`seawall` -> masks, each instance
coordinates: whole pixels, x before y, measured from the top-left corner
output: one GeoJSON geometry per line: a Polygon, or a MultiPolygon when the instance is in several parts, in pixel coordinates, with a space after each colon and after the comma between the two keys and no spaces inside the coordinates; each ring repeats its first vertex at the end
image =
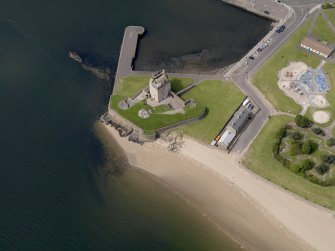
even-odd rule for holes
{"type": "Polygon", "coordinates": [[[222,1],[229,4],[255,14],[272,20],[278,22],[283,19],[283,17],[282,13],[285,12],[286,8],[285,6],[273,0],[220,0],[222,1]]]}

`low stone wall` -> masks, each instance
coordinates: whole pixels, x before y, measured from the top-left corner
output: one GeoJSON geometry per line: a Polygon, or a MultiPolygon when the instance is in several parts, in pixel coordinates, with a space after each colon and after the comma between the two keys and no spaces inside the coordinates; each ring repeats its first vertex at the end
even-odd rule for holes
{"type": "Polygon", "coordinates": [[[202,119],[207,116],[206,109],[204,109],[204,110],[199,116],[186,120],[180,122],[175,124],[160,128],[157,130],[156,131],[158,135],[159,135],[167,131],[178,128],[179,127],[183,126],[200,121],[202,119]]]}
{"type": "Polygon", "coordinates": [[[176,93],[177,96],[180,96],[184,94],[190,90],[195,87],[195,83],[193,83],[189,85],[176,93]]]}
{"type": "Polygon", "coordinates": [[[112,109],[109,108],[108,114],[111,116],[114,123],[116,123],[125,128],[132,128],[133,130],[133,134],[138,136],[139,141],[146,142],[150,142],[154,141],[157,137],[159,135],[167,131],[175,129],[180,127],[186,125],[197,122],[204,118],[207,114],[205,108],[203,111],[199,116],[186,120],[180,122],[175,124],[164,127],[158,129],[154,132],[150,133],[146,133],[145,131],[128,120],[120,115],[112,109]]]}

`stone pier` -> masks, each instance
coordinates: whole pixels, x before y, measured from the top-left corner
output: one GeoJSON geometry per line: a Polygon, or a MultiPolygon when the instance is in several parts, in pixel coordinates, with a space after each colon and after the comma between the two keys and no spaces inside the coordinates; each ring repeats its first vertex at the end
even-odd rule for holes
{"type": "Polygon", "coordinates": [[[140,36],[144,34],[145,30],[144,27],[140,26],[128,26],[125,30],[122,45],[120,52],[119,60],[115,78],[115,81],[113,89],[115,89],[117,85],[117,80],[121,77],[127,76],[133,72],[133,69],[136,55],[138,40],[140,36]]]}

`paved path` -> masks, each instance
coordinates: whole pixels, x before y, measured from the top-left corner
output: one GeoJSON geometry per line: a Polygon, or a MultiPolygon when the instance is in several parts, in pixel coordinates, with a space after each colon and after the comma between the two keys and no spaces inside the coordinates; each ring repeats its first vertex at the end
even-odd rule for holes
{"type": "Polygon", "coordinates": [[[320,14],[319,11],[316,11],[312,20],[312,22],[308,30],[307,35],[312,35],[312,31],[313,31],[317,20],[320,14]]]}
{"type": "MultiPolygon", "coordinates": [[[[135,59],[137,47],[138,39],[140,35],[144,34],[145,30],[143,27],[139,26],[128,26],[125,30],[122,44],[120,52],[119,60],[115,78],[115,80],[119,79],[121,77],[129,75],[133,70],[133,64],[135,59]]],[[[116,80],[113,88],[115,89],[117,84],[116,80]]]]}
{"type": "Polygon", "coordinates": [[[251,123],[241,136],[235,145],[232,151],[236,153],[243,153],[265,124],[270,115],[274,115],[278,112],[274,109],[258,90],[249,82],[248,76],[252,76],[255,71],[287,40],[316,8],[311,8],[310,3],[307,8],[301,6],[292,8],[292,14],[286,21],[286,30],[282,33],[271,32],[272,43],[267,48],[262,51],[258,57],[254,60],[244,58],[241,60],[243,63],[248,62],[248,67],[240,71],[236,74],[231,73],[232,80],[253,99],[260,108],[259,112],[251,123]]]}
{"type": "Polygon", "coordinates": [[[329,28],[335,33],[335,28],[332,22],[330,21],[328,16],[322,8],[320,8],[320,14],[321,14],[323,18],[326,22],[329,28]]]}

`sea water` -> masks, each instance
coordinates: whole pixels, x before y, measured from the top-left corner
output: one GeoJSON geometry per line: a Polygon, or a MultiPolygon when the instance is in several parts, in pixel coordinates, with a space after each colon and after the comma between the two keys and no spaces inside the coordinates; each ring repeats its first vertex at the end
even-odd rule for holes
{"type": "Polygon", "coordinates": [[[136,67],[140,69],[149,69],[158,62],[172,70],[206,70],[227,65],[243,55],[270,27],[270,22],[214,0],[160,0],[91,1],[85,0],[59,1],[31,0],[0,0],[0,140],[1,144],[0,159],[0,250],[230,250],[237,250],[238,246],[219,229],[151,176],[135,169],[127,168],[119,150],[114,146],[114,152],[109,152],[109,163],[105,163],[106,153],[94,130],[94,123],[106,109],[113,82],[100,81],[67,57],[68,50],[76,50],[89,56],[92,61],[109,65],[115,73],[124,29],[128,25],[143,25],[147,32],[140,45],[136,67]],[[201,68],[195,61],[200,51],[204,54],[201,68]]]}

